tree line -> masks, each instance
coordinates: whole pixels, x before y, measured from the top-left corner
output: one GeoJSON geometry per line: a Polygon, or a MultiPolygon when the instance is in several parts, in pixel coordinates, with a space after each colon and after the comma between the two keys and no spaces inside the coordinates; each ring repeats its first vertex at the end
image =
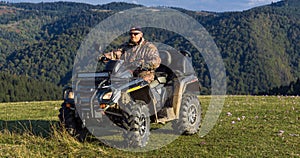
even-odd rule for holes
{"type": "MultiPolygon", "coordinates": [[[[267,92],[274,94],[272,90],[276,91],[276,87],[284,87],[296,82],[300,74],[299,60],[300,56],[300,2],[296,0],[286,0],[241,12],[228,12],[222,13],[190,11],[178,8],[174,8],[192,17],[205,27],[214,40],[221,53],[226,68],[227,80],[227,94],[259,94],[267,92]]],[[[101,5],[92,5],[80,3],[66,2],[44,3],[7,3],[1,2],[0,6],[6,6],[6,9],[13,10],[13,14],[8,12],[0,15],[0,72],[14,76],[27,76],[31,80],[39,82],[44,81],[53,85],[63,86],[70,83],[74,59],[77,51],[85,37],[98,23],[121,10],[129,9],[140,5],[117,2],[101,5]]],[[[204,94],[209,94],[211,85],[209,72],[201,53],[196,50],[187,39],[168,31],[148,27],[145,31],[146,38],[151,41],[164,43],[180,50],[184,49],[191,51],[193,58],[193,65],[197,73],[204,94]]],[[[7,95],[15,96],[21,94],[16,91],[6,91],[1,95],[2,101],[16,101],[16,99],[10,99],[7,95]]],[[[12,87],[16,83],[23,83],[18,86],[24,87],[21,92],[26,92],[25,80],[13,82],[7,77],[2,80],[12,87]]],[[[117,44],[122,43],[125,38],[115,39],[117,44]]]]}
{"type": "Polygon", "coordinates": [[[61,99],[62,93],[61,87],[49,82],[46,82],[33,79],[26,76],[13,75],[5,73],[0,73],[0,85],[1,89],[0,94],[0,102],[5,102],[26,101],[34,101],[53,100],[57,100],[61,99]]]}

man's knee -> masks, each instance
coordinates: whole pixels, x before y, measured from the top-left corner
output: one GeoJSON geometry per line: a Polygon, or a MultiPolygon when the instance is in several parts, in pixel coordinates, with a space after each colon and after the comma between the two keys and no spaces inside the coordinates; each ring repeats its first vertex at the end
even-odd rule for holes
{"type": "Polygon", "coordinates": [[[153,81],[155,76],[155,73],[151,71],[142,71],[139,75],[139,77],[143,78],[143,79],[149,83],[153,81]]]}

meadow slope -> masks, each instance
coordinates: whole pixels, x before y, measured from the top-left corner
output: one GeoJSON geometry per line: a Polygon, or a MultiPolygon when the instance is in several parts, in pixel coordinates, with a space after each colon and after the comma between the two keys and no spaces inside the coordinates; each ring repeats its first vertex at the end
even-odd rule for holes
{"type": "MultiPolygon", "coordinates": [[[[168,157],[172,156],[185,157],[300,157],[300,133],[299,129],[300,121],[300,97],[296,96],[227,96],[225,102],[222,112],[214,128],[205,137],[199,137],[198,135],[186,136],[181,136],[170,144],[154,151],[136,153],[134,152],[127,152],[106,146],[98,140],[94,140],[82,143],[78,142],[62,131],[58,129],[58,120],[57,116],[61,101],[35,102],[1,103],[0,122],[0,157],[130,157],[134,156],[143,157],[168,157]]],[[[205,111],[209,104],[210,100],[210,96],[200,96],[203,109],[203,116],[205,116],[205,111]]],[[[163,125],[153,125],[157,128],[163,125]]]]}

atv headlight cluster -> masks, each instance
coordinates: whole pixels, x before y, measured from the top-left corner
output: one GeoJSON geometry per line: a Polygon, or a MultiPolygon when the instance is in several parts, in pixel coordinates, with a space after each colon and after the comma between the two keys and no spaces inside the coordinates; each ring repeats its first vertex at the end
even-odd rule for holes
{"type": "Polygon", "coordinates": [[[113,92],[109,90],[105,90],[98,94],[98,103],[100,103],[100,107],[101,109],[105,109],[109,107],[108,101],[112,98],[113,92]]]}
{"type": "Polygon", "coordinates": [[[99,104],[105,103],[104,104],[110,103],[109,102],[113,96],[113,91],[112,93],[111,89],[106,89],[107,88],[103,89],[99,89],[96,95],[96,97],[98,101],[99,104]]]}
{"type": "Polygon", "coordinates": [[[104,94],[102,98],[103,100],[107,100],[111,99],[112,95],[112,92],[108,92],[104,94]]]}

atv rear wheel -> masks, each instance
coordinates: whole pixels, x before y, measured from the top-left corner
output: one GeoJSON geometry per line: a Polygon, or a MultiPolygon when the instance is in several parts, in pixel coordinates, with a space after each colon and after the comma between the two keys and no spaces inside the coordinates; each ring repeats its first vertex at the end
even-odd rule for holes
{"type": "Polygon", "coordinates": [[[82,127],[83,124],[80,118],[81,117],[76,117],[76,110],[68,107],[67,108],[65,103],[64,102],[59,110],[59,112],[60,112],[58,116],[60,121],[61,126],[66,129],[66,130],[69,134],[77,139],[82,142],[85,140],[89,132],[86,127],[82,127]]]}
{"type": "Polygon", "coordinates": [[[183,96],[180,110],[179,119],[174,122],[173,127],[174,128],[179,131],[178,132],[186,134],[196,134],[199,129],[200,124],[201,120],[201,106],[199,100],[196,95],[190,94],[188,94],[183,96]]]}
{"type": "Polygon", "coordinates": [[[125,141],[129,147],[145,147],[149,139],[150,131],[150,124],[149,107],[145,103],[141,101],[136,102],[128,105],[128,110],[125,111],[128,113],[126,121],[128,125],[128,129],[124,132],[124,137],[125,141]]]}

